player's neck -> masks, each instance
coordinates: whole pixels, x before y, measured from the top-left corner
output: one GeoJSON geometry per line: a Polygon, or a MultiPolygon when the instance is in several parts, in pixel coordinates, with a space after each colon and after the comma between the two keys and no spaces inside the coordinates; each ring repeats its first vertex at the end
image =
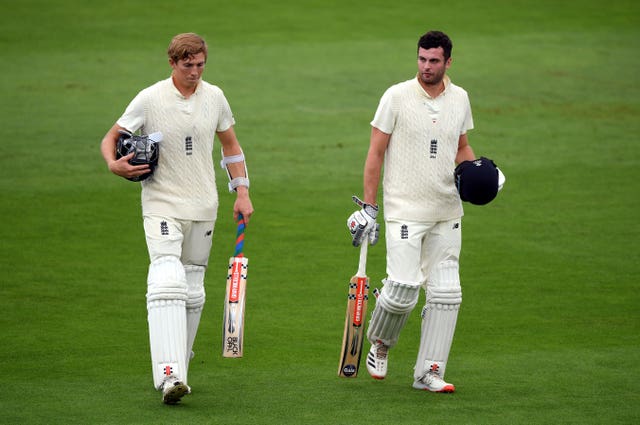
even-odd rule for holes
{"type": "Polygon", "coordinates": [[[189,97],[194,94],[197,88],[198,84],[182,84],[178,79],[173,76],[172,77],[172,81],[177,90],[186,98],[190,98],[189,97]]]}
{"type": "Polygon", "coordinates": [[[431,98],[435,98],[439,96],[445,89],[445,85],[443,80],[441,80],[437,83],[432,84],[428,84],[419,79],[419,81],[422,87],[425,91],[431,98]]]}

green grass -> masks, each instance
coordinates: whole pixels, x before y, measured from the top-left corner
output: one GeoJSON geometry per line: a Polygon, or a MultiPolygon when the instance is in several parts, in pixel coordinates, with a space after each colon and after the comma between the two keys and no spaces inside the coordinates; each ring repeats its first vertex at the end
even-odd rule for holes
{"type": "MultiPolygon", "coordinates": [[[[182,4],[166,1],[27,1],[2,2],[0,168],[1,349],[3,387],[0,397],[0,423],[15,424],[388,424],[561,424],[637,423],[640,419],[639,229],[639,161],[635,153],[640,127],[640,6],[635,1],[454,1],[432,4],[416,1],[198,1],[182,4]],[[391,356],[389,378],[381,383],[362,375],[353,381],[336,377],[344,314],[347,279],[356,271],[357,251],[350,247],[344,222],[354,207],[349,196],[360,192],[370,122],[381,94],[390,84],[410,78],[415,73],[415,44],[419,35],[434,27],[449,32],[455,44],[451,78],[469,91],[476,125],[469,138],[477,154],[492,157],[507,175],[507,185],[496,201],[485,207],[466,206],[461,265],[464,299],[446,377],[459,388],[452,396],[419,393],[410,387],[419,329],[418,311],[412,316],[391,356]],[[246,354],[240,361],[220,358],[220,332],[226,263],[233,244],[232,197],[224,194],[224,175],[218,174],[222,201],[207,281],[208,299],[189,380],[195,393],[173,409],[162,405],[151,384],[144,295],[147,263],[136,185],[109,174],[99,154],[99,141],[138,90],[170,74],[164,53],[172,35],[185,31],[200,32],[211,45],[205,79],[223,87],[236,116],[236,129],[249,160],[255,214],[247,233],[246,251],[250,261],[246,354]]],[[[384,245],[370,249],[368,270],[374,284],[384,277],[384,245]]]]}

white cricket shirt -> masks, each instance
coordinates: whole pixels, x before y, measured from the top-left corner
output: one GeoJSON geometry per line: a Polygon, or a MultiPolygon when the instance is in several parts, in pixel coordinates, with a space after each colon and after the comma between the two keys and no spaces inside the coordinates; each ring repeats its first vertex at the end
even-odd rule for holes
{"type": "Polygon", "coordinates": [[[390,141],[385,155],[383,183],[383,202],[385,219],[421,221],[445,221],[463,216],[462,205],[454,183],[455,160],[460,136],[474,127],[467,91],[455,85],[445,76],[445,90],[434,99],[422,88],[417,77],[390,87],[382,97],[371,125],[390,136],[390,141]]]}
{"type": "Polygon", "coordinates": [[[158,131],[162,132],[164,138],[160,144],[159,163],[153,175],[142,182],[142,207],[143,213],[197,221],[214,220],[217,214],[218,200],[212,156],[214,140],[217,131],[225,131],[235,123],[231,110],[222,90],[216,86],[201,80],[196,90],[189,98],[185,98],[174,85],[172,79],[169,78],[158,82],[140,92],[131,102],[116,123],[130,131],[148,134],[158,131]]]}

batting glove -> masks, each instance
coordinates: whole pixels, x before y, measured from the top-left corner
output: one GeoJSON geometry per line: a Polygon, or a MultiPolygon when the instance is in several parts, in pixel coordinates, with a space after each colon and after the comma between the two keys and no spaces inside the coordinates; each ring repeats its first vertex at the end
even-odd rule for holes
{"type": "Polygon", "coordinates": [[[379,238],[380,228],[380,224],[376,223],[374,229],[373,227],[369,233],[369,243],[370,245],[374,245],[378,242],[379,238]]]}
{"type": "Polygon", "coordinates": [[[377,243],[379,236],[379,230],[380,226],[376,222],[378,211],[378,207],[363,202],[356,196],[352,196],[355,203],[362,207],[362,209],[353,213],[347,220],[347,226],[351,234],[353,246],[359,247],[367,238],[369,244],[373,245],[377,243]]]}

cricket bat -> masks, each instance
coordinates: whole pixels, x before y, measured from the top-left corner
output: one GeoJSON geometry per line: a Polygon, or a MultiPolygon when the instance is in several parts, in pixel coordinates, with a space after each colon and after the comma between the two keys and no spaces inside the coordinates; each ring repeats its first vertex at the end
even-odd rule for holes
{"type": "Polygon", "coordinates": [[[359,368],[363,344],[365,337],[364,330],[365,318],[367,307],[369,287],[369,279],[366,275],[366,265],[368,241],[364,241],[361,245],[360,250],[359,266],[356,275],[351,278],[349,285],[348,298],[343,338],[340,361],[338,373],[339,377],[347,377],[356,378],[359,368]]]}
{"type": "Polygon", "coordinates": [[[224,306],[223,325],[222,356],[229,358],[238,358],[243,356],[244,319],[245,311],[245,302],[247,271],[248,258],[243,255],[245,227],[245,222],[243,216],[239,214],[238,219],[237,232],[234,255],[229,260],[224,306]]]}

